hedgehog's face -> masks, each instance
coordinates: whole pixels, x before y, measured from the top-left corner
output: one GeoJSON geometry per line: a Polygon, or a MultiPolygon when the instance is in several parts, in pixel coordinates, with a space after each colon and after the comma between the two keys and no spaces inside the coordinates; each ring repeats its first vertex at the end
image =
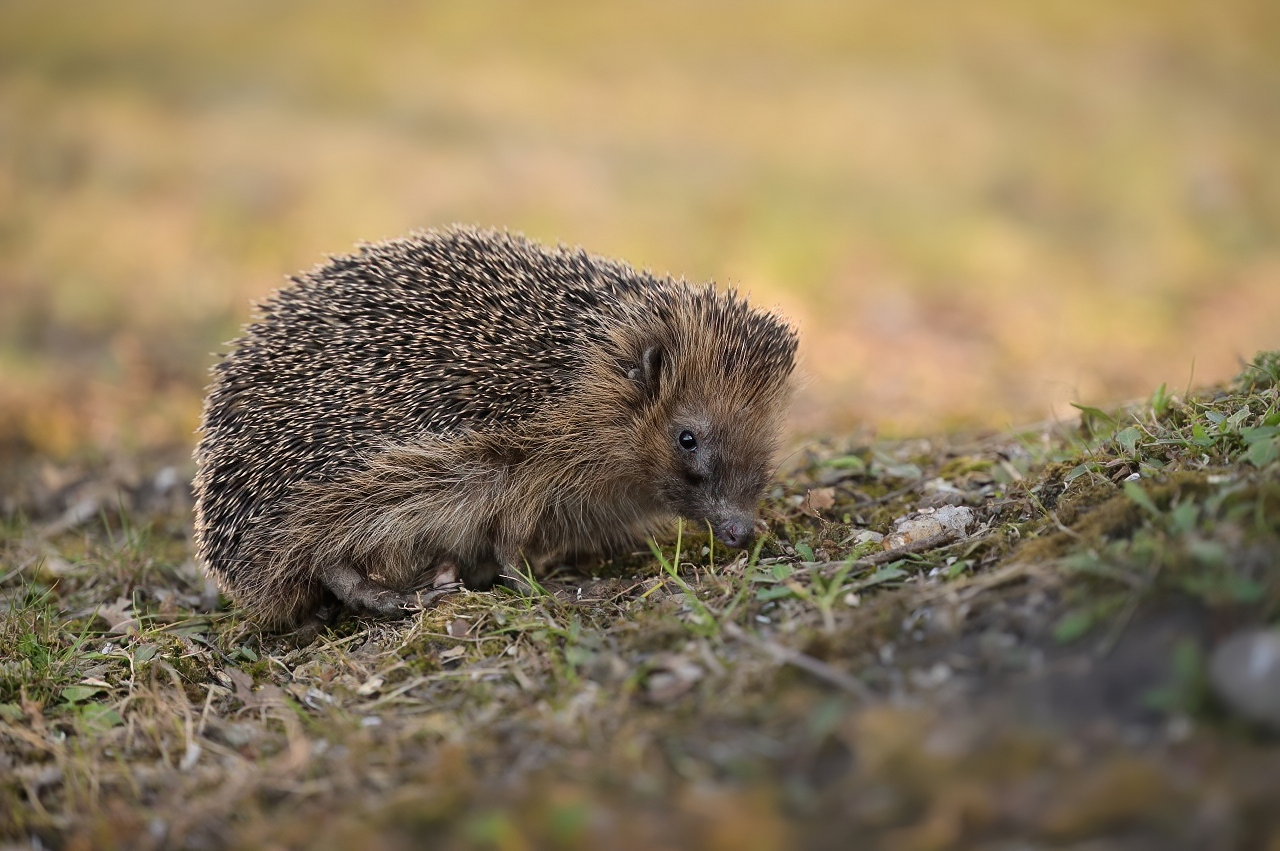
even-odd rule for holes
{"type": "MultiPolygon", "coordinates": [[[[709,523],[719,541],[731,547],[748,547],[754,538],[756,509],[772,474],[773,429],[766,435],[754,434],[732,421],[711,416],[693,406],[679,406],[668,420],[665,430],[668,445],[658,478],[659,497],[673,512],[686,519],[709,523]]],[[[754,419],[743,410],[740,419],[754,419]]]]}
{"type": "Polygon", "coordinates": [[[642,337],[633,326],[626,326],[618,348],[634,353],[625,360],[626,389],[621,395],[629,409],[638,412],[640,469],[647,471],[651,497],[663,508],[688,520],[708,523],[719,540],[732,547],[749,547],[754,537],[757,506],[772,475],[781,422],[790,394],[790,378],[796,341],[792,330],[772,316],[750,312],[743,302],[717,295],[708,288],[667,307],[672,313],[660,314],[661,323],[642,337]]]}
{"type": "Polygon", "coordinates": [[[780,413],[772,399],[744,398],[737,394],[712,393],[694,381],[692,386],[673,388],[658,399],[651,413],[646,443],[658,501],[674,514],[696,522],[710,524],[718,540],[731,547],[749,547],[754,537],[757,506],[772,476],[780,413]]]}

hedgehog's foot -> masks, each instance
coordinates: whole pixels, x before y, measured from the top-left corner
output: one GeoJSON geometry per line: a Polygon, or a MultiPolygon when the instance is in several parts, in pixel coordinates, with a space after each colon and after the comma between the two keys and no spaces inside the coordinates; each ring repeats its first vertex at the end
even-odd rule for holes
{"type": "Polygon", "coordinates": [[[441,562],[420,576],[419,582],[408,589],[408,595],[412,605],[418,609],[424,609],[433,605],[444,596],[461,591],[465,588],[459,579],[456,563],[446,560],[441,562]]]}
{"type": "Polygon", "coordinates": [[[320,579],[324,586],[346,605],[355,610],[385,617],[402,617],[416,607],[414,598],[395,591],[363,575],[348,565],[331,564],[320,570],[320,579]]]}
{"type": "Polygon", "coordinates": [[[434,585],[433,587],[412,593],[409,597],[412,607],[418,609],[429,608],[445,596],[462,591],[465,587],[460,581],[444,584],[434,585]]]}
{"type": "Polygon", "coordinates": [[[432,588],[441,588],[447,586],[460,586],[459,574],[457,566],[453,561],[444,561],[437,568],[431,578],[431,584],[432,588]]]}

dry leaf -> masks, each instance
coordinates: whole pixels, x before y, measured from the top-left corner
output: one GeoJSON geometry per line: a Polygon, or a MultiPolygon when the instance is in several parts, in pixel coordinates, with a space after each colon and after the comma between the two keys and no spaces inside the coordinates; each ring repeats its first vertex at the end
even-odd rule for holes
{"type": "Polygon", "coordinates": [[[835,492],[833,487],[824,487],[809,490],[806,499],[806,508],[808,513],[815,514],[823,510],[829,509],[833,507],[835,503],[835,492]]]}
{"type": "Polygon", "coordinates": [[[224,673],[233,686],[237,697],[243,700],[252,693],[253,684],[253,680],[251,676],[245,672],[235,667],[225,667],[220,673],[224,673]]]}
{"type": "Polygon", "coordinates": [[[264,685],[256,691],[253,690],[253,678],[245,672],[235,667],[228,667],[224,670],[232,682],[236,696],[242,703],[245,709],[271,708],[283,705],[285,694],[279,687],[269,683],[264,685]]]}
{"type": "Polygon", "coordinates": [[[120,597],[113,603],[100,606],[96,612],[98,618],[107,624],[108,632],[116,634],[123,634],[136,633],[140,631],[140,626],[139,622],[130,611],[132,604],[129,598],[120,597]]]}

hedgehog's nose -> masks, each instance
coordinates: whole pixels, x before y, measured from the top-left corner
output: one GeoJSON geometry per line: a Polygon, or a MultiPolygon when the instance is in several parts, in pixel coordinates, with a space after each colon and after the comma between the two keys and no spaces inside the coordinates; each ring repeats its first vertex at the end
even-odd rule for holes
{"type": "Polygon", "coordinates": [[[719,521],[713,524],[716,538],[729,547],[746,548],[750,546],[754,539],[754,517],[731,517],[719,521]]]}

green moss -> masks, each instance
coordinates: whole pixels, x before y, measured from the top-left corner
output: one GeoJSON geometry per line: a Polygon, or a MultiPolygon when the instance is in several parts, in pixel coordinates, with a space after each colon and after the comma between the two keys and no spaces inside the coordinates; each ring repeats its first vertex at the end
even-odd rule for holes
{"type": "Polygon", "coordinates": [[[989,471],[996,464],[992,459],[966,455],[957,457],[949,460],[939,468],[937,475],[945,479],[955,479],[970,473],[989,471]]]}

